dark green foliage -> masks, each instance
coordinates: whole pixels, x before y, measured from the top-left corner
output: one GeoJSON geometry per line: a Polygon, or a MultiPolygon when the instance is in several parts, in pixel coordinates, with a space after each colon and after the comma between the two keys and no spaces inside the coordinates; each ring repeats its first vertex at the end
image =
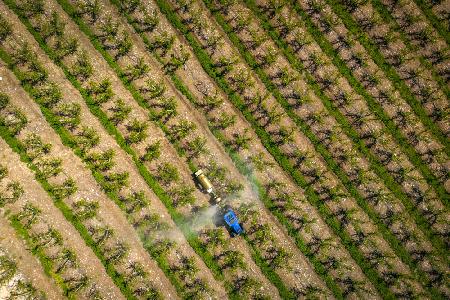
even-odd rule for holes
{"type": "Polygon", "coordinates": [[[75,182],[72,178],[68,178],[60,185],[52,185],[51,190],[53,195],[56,199],[61,200],[66,198],[73,194],[77,191],[76,183],[75,182]]]}
{"type": "Polygon", "coordinates": [[[52,147],[53,146],[49,143],[46,144],[42,142],[41,138],[36,134],[32,133],[33,134],[29,134],[24,140],[23,143],[27,154],[30,159],[33,160],[49,153],[52,147]]]}
{"type": "Polygon", "coordinates": [[[169,192],[173,199],[173,203],[174,207],[185,206],[185,205],[194,204],[196,200],[195,196],[193,195],[194,189],[194,188],[184,185],[181,186],[173,189],[169,192]]]}
{"type": "Polygon", "coordinates": [[[119,191],[126,186],[128,186],[129,173],[127,172],[124,172],[120,173],[112,173],[104,176],[104,180],[102,186],[106,192],[115,192],[119,191]]]}
{"type": "Polygon", "coordinates": [[[130,106],[126,105],[124,101],[120,98],[115,101],[115,106],[108,109],[114,113],[109,117],[109,120],[113,122],[116,125],[121,124],[128,116],[132,109],[130,106]]]}
{"type": "Polygon", "coordinates": [[[0,93],[0,111],[4,109],[5,109],[9,102],[9,96],[3,93],[0,93]]]}
{"type": "Polygon", "coordinates": [[[161,142],[159,141],[156,142],[151,144],[146,147],[145,151],[146,151],[144,155],[141,158],[142,161],[152,161],[159,158],[161,154],[161,142]]]}
{"type": "Polygon", "coordinates": [[[0,43],[4,41],[12,32],[12,29],[10,24],[0,15],[0,43]]]}
{"type": "Polygon", "coordinates": [[[104,79],[100,82],[93,82],[91,81],[86,89],[86,90],[88,94],[92,99],[95,104],[101,104],[109,101],[113,96],[113,92],[111,87],[111,83],[108,79],[104,79]]]}
{"type": "Polygon", "coordinates": [[[165,163],[157,167],[157,178],[165,185],[178,181],[180,179],[178,170],[176,167],[169,163],[165,163]]]}
{"type": "Polygon", "coordinates": [[[5,189],[0,191],[0,207],[2,207],[8,204],[16,202],[24,193],[24,191],[21,185],[17,182],[12,182],[8,183],[5,189]]]}
{"type": "Polygon", "coordinates": [[[138,143],[142,141],[148,136],[147,131],[148,127],[148,123],[145,121],[140,121],[136,119],[135,119],[129,123],[126,127],[128,131],[128,135],[126,138],[127,142],[132,144],[133,143],[138,143]]]}
{"type": "Polygon", "coordinates": [[[94,170],[98,170],[104,172],[110,170],[115,164],[114,159],[113,161],[114,155],[114,150],[112,149],[108,149],[108,150],[100,152],[92,152],[87,155],[85,159],[85,160],[94,170]]]}
{"type": "Polygon", "coordinates": [[[97,201],[88,201],[84,199],[82,199],[73,203],[72,208],[73,206],[73,213],[76,218],[81,221],[87,220],[95,217],[97,214],[99,207],[99,205],[97,201]]]}
{"type": "Polygon", "coordinates": [[[98,144],[100,139],[95,129],[93,128],[83,126],[80,131],[75,138],[75,141],[76,145],[84,151],[88,151],[87,150],[92,148],[98,144]]]}
{"type": "Polygon", "coordinates": [[[19,134],[22,129],[24,128],[27,123],[27,119],[25,115],[24,115],[20,109],[14,108],[14,109],[7,113],[8,114],[4,117],[0,115],[0,125],[1,125],[5,126],[10,133],[15,136],[15,135],[19,134]]]}
{"type": "Polygon", "coordinates": [[[88,79],[92,74],[93,70],[92,65],[86,52],[84,50],[80,52],[77,55],[76,61],[70,66],[69,70],[70,74],[78,78],[79,80],[84,81],[88,79]]]}

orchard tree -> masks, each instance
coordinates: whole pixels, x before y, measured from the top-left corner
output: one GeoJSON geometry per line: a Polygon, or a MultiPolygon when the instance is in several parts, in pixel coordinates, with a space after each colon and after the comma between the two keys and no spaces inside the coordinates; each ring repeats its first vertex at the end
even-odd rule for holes
{"type": "Polygon", "coordinates": [[[41,210],[30,203],[26,202],[19,213],[15,215],[14,214],[14,218],[20,221],[24,228],[28,229],[34,224],[38,221],[38,217],[40,216],[41,212],[41,210]]]}
{"type": "Polygon", "coordinates": [[[45,5],[43,0],[23,0],[25,1],[21,1],[18,7],[27,18],[31,18],[35,16],[43,14],[45,11],[45,5]]]}
{"type": "Polygon", "coordinates": [[[167,123],[170,119],[178,115],[177,108],[178,105],[176,99],[173,97],[168,97],[170,98],[162,97],[157,104],[157,105],[160,109],[160,111],[154,114],[154,119],[160,121],[164,123],[167,123]]]}
{"type": "Polygon", "coordinates": [[[134,21],[137,25],[138,29],[138,32],[153,32],[154,30],[158,25],[160,21],[158,13],[156,10],[152,10],[149,12],[146,7],[141,7],[143,8],[139,11],[142,13],[142,16],[136,19],[134,19],[134,21]]]}
{"type": "Polygon", "coordinates": [[[86,288],[89,282],[89,278],[85,275],[76,275],[68,278],[64,278],[63,281],[64,284],[67,285],[67,289],[69,293],[75,293],[86,288]]]}
{"type": "Polygon", "coordinates": [[[87,15],[90,20],[91,23],[95,23],[97,20],[100,14],[101,9],[100,2],[99,0],[87,0],[85,1],[81,1],[77,2],[76,6],[76,10],[79,15],[87,15]]]}
{"type": "Polygon", "coordinates": [[[170,184],[170,183],[179,181],[180,178],[179,173],[177,168],[171,164],[166,162],[161,165],[158,166],[157,171],[157,178],[161,181],[166,185],[170,184]]]}
{"type": "Polygon", "coordinates": [[[233,149],[235,151],[240,151],[244,149],[249,149],[250,144],[252,140],[252,139],[248,134],[248,129],[246,129],[241,133],[234,133],[231,141],[231,145],[230,145],[233,149]]]}
{"type": "Polygon", "coordinates": [[[193,122],[183,119],[177,124],[173,125],[170,129],[170,136],[171,140],[176,141],[180,141],[188,136],[194,131],[196,130],[196,126],[193,122]]]}
{"type": "Polygon", "coordinates": [[[72,206],[74,211],[74,215],[78,220],[83,221],[91,219],[95,217],[96,216],[99,209],[99,203],[96,201],[90,201],[83,199],[81,199],[76,202],[74,202],[72,206]]]}
{"type": "Polygon", "coordinates": [[[109,120],[113,122],[116,126],[122,123],[126,120],[132,109],[131,106],[127,105],[121,98],[117,98],[119,99],[115,100],[115,105],[109,109],[112,113],[112,114],[109,118],[109,120]]]}
{"type": "Polygon", "coordinates": [[[99,82],[90,81],[86,90],[87,94],[91,97],[95,105],[96,104],[102,104],[109,101],[113,96],[113,93],[111,83],[109,79],[106,78],[99,82]]]}
{"type": "Polygon", "coordinates": [[[58,185],[59,184],[52,185],[51,189],[52,193],[56,199],[61,200],[68,197],[72,195],[77,191],[77,187],[74,180],[71,178],[67,178],[63,183],[58,185]]]}
{"type": "Polygon", "coordinates": [[[154,39],[150,48],[153,51],[158,51],[159,49],[159,54],[164,58],[167,54],[172,48],[176,38],[165,31],[156,36],[154,39]]]}
{"type": "Polygon", "coordinates": [[[127,143],[133,144],[142,142],[144,139],[148,137],[148,133],[147,132],[148,126],[149,126],[147,121],[140,121],[137,119],[135,119],[129,123],[126,127],[128,131],[128,135],[126,138],[127,143]]]}
{"type": "Polygon", "coordinates": [[[69,38],[63,37],[59,37],[52,46],[52,48],[55,54],[56,59],[59,61],[63,59],[68,56],[75,54],[79,46],[79,42],[77,38],[73,37],[69,38]]]}
{"type": "Polygon", "coordinates": [[[102,186],[106,192],[117,192],[124,188],[124,187],[128,186],[129,173],[127,172],[119,172],[117,173],[111,173],[107,175],[104,176],[104,178],[102,186]]]}
{"type": "Polygon", "coordinates": [[[142,87],[141,90],[145,94],[148,99],[154,99],[163,96],[163,95],[166,90],[166,86],[163,80],[162,79],[159,83],[152,79],[149,79],[146,81],[146,85],[143,89],[142,87]]]}
{"type": "Polygon", "coordinates": [[[161,143],[159,140],[149,145],[145,148],[145,153],[141,158],[142,161],[152,161],[159,158],[161,154],[161,143]]]}
{"type": "Polygon", "coordinates": [[[135,12],[137,8],[141,5],[141,0],[122,0],[120,3],[120,10],[129,14],[131,14],[135,12]]]}
{"type": "Polygon", "coordinates": [[[228,112],[222,111],[219,116],[216,117],[212,119],[209,123],[213,128],[217,129],[224,130],[231,126],[233,126],[236,122],[236,115],[227,113],[228,112]]]}
{"type": "Polygon", "coordinates": [[[78,78],[79,80],[83,82],[87,80],[92,74],[93,72],[93,68],[88,55],[86,51],[83,49],[82,51],[78,52],[77,57],[75,61],[71,66],[69,69],[69,73],[74,76],[78,78]]]}
{"type": "Polygon", "coordinates": [[[21,185],[17,182],[12,182],[8,183],[5,189],[0,191],[0,208],[6,205],[6,204],[15,203],[24,193],[24,191],[21,185]]]}
{"type": "Polygon", "coordinates": [[[33,243],[33,250],[37,250],[41,248],[53,246],[62,244],[62,236],[60,232],[59,232],[55,229],[50,227],[44,232],[38,233],[34,233],[31,235],[31,239],[33,243]]]}
{"type": "Polygon", "coordinates": [[[139,57],[137,61],[133,64],[128,65],[125,70],[125,74],[130,82],[132,82],[138,79],[142,78],[150,71],[150,67],[148,65],[144,60],[143,57],[139,57]]]}
{"type": "Polygon", "coordinates": [[[81,121],[80,119],[81,107],[78,103],[70,102],[68,103],[59,103],[57,107],[56,106],[56,110],[55,114],[59,117],[58,121],[66,128],[71,131],[73,131],[79,125],[81,121]]]}
{"type": "Polygon", "coordinates": [[[77,266],[76,257],[76,255],[72,250],[66,249],[61,250],[56,256],[52,258],[56,263],[57,261],[57,267],[55,272],[58,274],[62,273],[62,272],[68,268],[72,267],[73,268],[77,266]]]}
{"type": "Polygon", "coordinates": [[[96,246],[101,246],[105,244],[114,234],[114,230],[108,226],[100,227],[93,225],[88,228],[88,232],[89,232],[96,246]]]}
{"type": "Polygon", "coordinates": [[[1,255],[0,258],[0,285],[4,286],[5,285],[13,278],[16,273],[17,269],[15,262],[10,259],[5,255],[1,255]]]}
{"type": "Polygon", "coordinates": [[[38,170],[37,174],[39,178],[46,179],[56,176],[60,173],[62,172],[62,160],[59,158],[43,158],[38,161],[35,164],[38,170]]]}
{"type": "Polygon", "coordinates": [[[98,145],[100,138],[97,132],[94,128],[90,127],[83,126],[77,134],[74,141],[77,145],[85,154],[87,150],[88,150],[98,145]]]}
{"type": "Polygon", "coordinates": [[[55,37],[59,38],[63,36],[66,24],[65,22],[61,20],[61,18],[56,11],[53,11],[50,18],[47,22],[43,23],[39,29],[41,35],[44,40],[46,40],[51,37],[55,36],[55,37]]]}
{"type": "Polygon", "coordinates": [[[194,204],[196,202],[196,198],[193,194],[195,190],[195,189],[186,185],[182,185],[173,189],[169,192],[172,197],[174,206],[177,207],[194,204]]]}
{"type": "Polygon", "coordinates": [[[197,158],[201,155],[203,154],[207,154],[209,151],[206,146],[206,138],[201,136],[198,136],[191,141],[187,143],[187,147],[189,152],[189,158],[192,159],[197,158]]]}
{"type": "Polygon", "coordinates": [[[11,135],[15,136],[18,135],[28,122],[26,117],[24,113],[19,109],[15,108],[8,112],[7,112],[6,116],[1,116],[0,114],[0,124],[6,127],[11,135]]]}
{"type": "Polygon", "coordinates": [[[126,209],[127,213],[133,213],[143,208],[148,205],[148,200],[144,192],[142,191],[138,191],[140,192],[134,192],[130,193],[127,197],[121,197],[120,200],[126,205],[126,209]]]}
{"type": "Polygon", "coordinates": [[[33,96],[37,98],[40,104],[41,104],[47,108],[52,108],[62,100],[62,93],[60,88],[56,83],[52,82],[47,82],[37,88],[33,90],[33,96]]]}
{"type": "Polygon", "coordinates": [[[6,39],[12,32],[12,28],[10,24],[2,17],[4,16],[0,16],[0,43],[1,43],[6,40],[6,39]]]}

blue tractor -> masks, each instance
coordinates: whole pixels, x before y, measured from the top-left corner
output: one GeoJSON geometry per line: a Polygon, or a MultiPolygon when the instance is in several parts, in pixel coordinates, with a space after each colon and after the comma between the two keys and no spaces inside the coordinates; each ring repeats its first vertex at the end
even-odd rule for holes
{"type": "Polygon", "coordinates": [[[236,214],[231,207],[222,203],[221,198],[214,191],[213,185],[207,177],[203,170],[199,169],[193,174],[197,180],[198,184],[199,184],[203,191],[210,195],[212,199],[214,205],[219,205],[220,209],[219,213],[216,217],[217,224],[223,225],[224,220],[227,228],[230,233],[233,237],[245,232],[241,224],[240,225],[236,214]],[[219,217],[223,215],[223,220],[219,217]]]}
{"type": "Polygon", "coordinates": [[[233,237],[242,234],[240,233],[244,233],[244,229],[243,228],[239,222],[237,217],[234,211],[230,208],[228,208],[223,217],[228,229],[233,237]]]}

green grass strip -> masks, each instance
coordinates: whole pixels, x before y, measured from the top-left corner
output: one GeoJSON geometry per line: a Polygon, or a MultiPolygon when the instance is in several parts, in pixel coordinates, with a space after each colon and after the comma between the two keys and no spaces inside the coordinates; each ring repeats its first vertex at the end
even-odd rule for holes
{"type": "Polygon", "coordinates": [[[336,234],[340,237],[342,242],[353,258],[360,266],[363,271],[366,275],[374,284],[383,296],[392,300],[394,296],[383,281],[379,276],[376,271],[363,256],[352,241],[350,237],[322,201],[318,197],[315,193],[312,188],[298,171],[294,169],[288,158],[282,153],[268,133],[259,125],[239,95],[232,91],[223,77],[217,75],[215,71],[210,57],[202,48],[196,39],[182,23],[167,3],[161,0],[156,0],[161,10],[176,29],[183,33],[206,72],[215,80],[217,84],[228,96],[230,100],[238,110],[240,110],[247,120],[252,126],[266,148],[272,155],[280,165],[284,169],[291,175],[295,182],[303,188],[309,200],[318,210],[322,214],[327,225],[333,229],[336,234]]]}
{"type": "MultiPolygon", "coordinates": [[[[381,1],[377,0],[372,0],[372,4],[376,9],[377,11],[382,17],[385,22],[389,22],[393,29],[399,34],[402,41],[411,52],[416,52],[420,51],[419,46],[413,45],[410,40],[410,39],[403,31],[398,23],[395,19],[391,14],[387,8],[381,1]]],[[[450,90],[444,78],[441,77],[436,71],[433,65],[421,55],[418,53],[416,53],[419,60],[422,65],[432,73],[432,77],[438,84],[446,96],[450,99],[450,90]]]]}
{"type": "MultiPolygon", "coordinates": [[[[370,150],[366,146],[352,127],[327,96],[325,96],[318,85],[296,57],[289,45],[283,40],[270,24],[265,16],[256,6],[253,0],[246,0],[247,4],[260,19],[262,27],[267,31],[277,45],[283,52],[290,63],[293,66],[300,72],[304,71],[308,82],[322,101],[329,112],[341,125],[343,130],[353,142],[359,152],[369,161],[371,169],[382,179],[384,183],[402,203],[405,207],[408,213],[413,217],[419,228],[437,250],[440,256],[447,260],[447,251],[444,242],[432,232],[425,218],[418,212],[417,208],[403,191],[401,187],[387,171],[370,150]]],[[[305,21],[308,31],[323,44],[328,55],[333,54],[331,44],[327,43],[323,40],[323,35],[307,20],[305,21]]],[[[347,182],[346,187],[351,192],[351,181],[340,168],[336,174],[338,177],[347,182]]],[[[294,113],[285,99],[281,99],[283,105],[293,116],[296,123],[302,122],[294,113]]],[[[323,156],[327,156],[327,161],[331,160],[333,170],[338,168],[330,153],[326,151],[323,156]]],[[[366,202],[356,190],[352,195],[360,202],[366,202]]],[[[314,143],[318,143],[317,138],[314,143]]],[[[409,258],[407,261],[413,262],[409,258]]]]}
{"type": "MultiPolygon", "coordinates": [[[[287,101],[281,94],[262,69],[258,66],[256,61],[252,55],[239,40],[239,38],[218,12],[213,12],[218,22],[227,34],[229,38],[239,50],[241,54],[245,58],[247,62],[258,75],[267,88],[285,109],[287,114],[311,141],[318,152],[323,156],[329,167],[338,177],[364,212],[368,215],[377,227],[383,238],[388,242],[395,253],[405,263],[411,267],[418,266],[413,261],[410,255],[388,228],[381,220],[378,215],[368,204],[353,185],[347,175],[339,166],[325,147],[319,141],[307,124],[293,112],[287,101]]],[[[414,267],[415,273],[415,279],[425,286],[429,285],[423,272],[414,267]]]]}
{"type": "MultiPolygon", "coordinates": [[[[406,88],[405,84],[398,76],[389,64],[384,59],[381,54],[376,48],[368,36],[363,32],[361,30],[348,12],[343,8],[341,4],[334,0],[326,0],[329,5],[332,6],[335,12],[341,19],[347,28],[358,40],[366,49],[378,66],[385,71],[389,78],[394,77],[398,77],[393,82],[396,87],[402,95],[403,98],[408,99],[402,94],[404,90],[398,87],[404,86],[406,88]]],[[[430,184],[436,191],[444,205],[448,208],[450,207],[450,197],[443,186],[439,182],[431,172],[427,166],[404,137],[397,131],[395,123],[380,112],[376,114],[385,124],[404,153],[408,155],[410,162],[421,172],[428,184],[430,184]]],[[[375,111],[379,111],[380,110],[378,102],[371,105],[371,101],[367,102],[370,108],[375,111]]],[[[448,156],[448,139],[443,139],[447,141],[443,144],[445,148],[448,156]]],[[[363,89],[360,91],[367,94],[366,100],[370,100],[370,95],[363,89]]],[[[359,90],[357,83],[354,87],[359,90]]],[[[347,76],[350,81],[352,76],[347,76]]],[[[344,69],[345,64],[341,67],[344,69]]]]}
{"type": "Polygon", "coordinates": [[[433,12],[431,6],[423,0],[413,0],[416,4],[422,11],[432,25],[445,40],[448,46],[449,44],[450,46],[450,34],[448,30],[443,26],[443,22],[438,18],[436,16],[433,12]]]}

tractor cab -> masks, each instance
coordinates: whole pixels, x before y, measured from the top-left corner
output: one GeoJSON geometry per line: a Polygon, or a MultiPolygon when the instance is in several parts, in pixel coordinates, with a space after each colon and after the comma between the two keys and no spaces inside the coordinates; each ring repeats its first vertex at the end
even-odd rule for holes
{"type": "Polygon", "coordinates": [[[244,232],[243,228],[239,223],[238,219],[234,211],[230,208],[225,212],[225,213],[223,217],[228,229],[233,237],[239,235],[244,232]]]}

